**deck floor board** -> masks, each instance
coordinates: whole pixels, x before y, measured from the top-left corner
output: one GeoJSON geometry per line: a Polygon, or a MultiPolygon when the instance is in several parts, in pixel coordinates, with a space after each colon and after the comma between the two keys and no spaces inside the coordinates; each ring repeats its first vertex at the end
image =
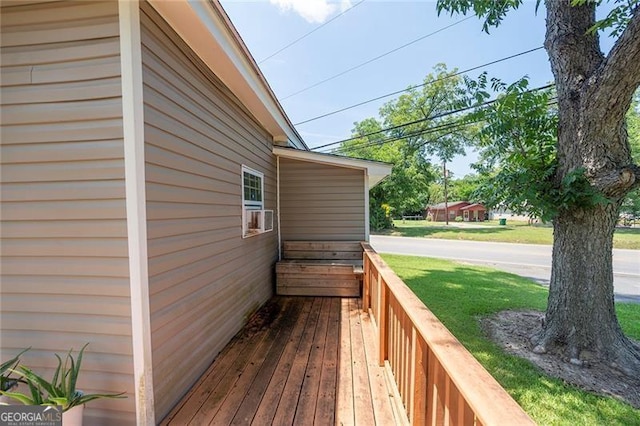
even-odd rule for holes
{"type": "Polygon", "coordinates": [[[228,345],[217,357],[209,369],[165,419],[163,425],[244,424],[313,425],[377,425],[400,424],[392,407],[392,393],[385,389],[384,368],[378,366],[371,354],[378,354],[371,322],[367,313],[362,312],[360,299],[328,297],[279,297],[271,300],[228,345]]]}

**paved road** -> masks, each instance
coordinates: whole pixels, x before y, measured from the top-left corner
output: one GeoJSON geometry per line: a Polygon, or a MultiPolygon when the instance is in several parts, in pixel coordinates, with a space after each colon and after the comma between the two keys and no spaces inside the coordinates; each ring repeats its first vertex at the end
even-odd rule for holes
{"type": "MultiPolygon", "coordinates": [[[[550,277],[551,265],[551,246],[541,245],[481,242],[404,237],[396,237],[371,235],[371,243],[375,250],[381,253],[388,253],[423,256],[456,260],[469,263],[487,265],[532,279],[542,284],[548,285],[550,277]]],[[[614,290],[617,300],[640,302],[640,250],[627,250],[615,249],[613,254],[614,266],[614,290]]]]}

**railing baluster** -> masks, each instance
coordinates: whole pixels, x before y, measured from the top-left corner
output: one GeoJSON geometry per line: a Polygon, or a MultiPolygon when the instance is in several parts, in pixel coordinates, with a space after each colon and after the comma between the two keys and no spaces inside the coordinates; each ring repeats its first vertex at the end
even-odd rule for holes
{"type": "Polygon", "coordinates": [[[388,343],[387,336],[388,332],[387,327],[388,322],[387,315],[387,306],[386,308],[387,301],[385,284],[382,280],[382,278],[378,270],[378,277],[377,281],[378,295],[379,323],[379,365],[384,366],[388,353],[388,343]]]}
{"type": "Polygon", "coordinates": [[[426,424],[427,404],[427,354],[426,345],[423,340],[418,334],[414,327],[413,334],[415,335],[414,350],[414,376],[412,380],[414,382],[412,410],[412,425],[422,425],[426,424]]]}
{"type": "Polygon", "coordinates": [[[370,299],[370,272],[371,268],[369,264],[369,257],[363,252],[363,291],[362,289],[363,295],[363,309],[366,313],[371,306],[370,299]]]}

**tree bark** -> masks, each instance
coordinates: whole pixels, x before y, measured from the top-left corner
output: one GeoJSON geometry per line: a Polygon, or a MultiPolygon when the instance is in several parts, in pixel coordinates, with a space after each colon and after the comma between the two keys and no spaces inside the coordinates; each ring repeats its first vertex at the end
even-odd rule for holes
{"type": "Polygon", "coordinates": [[[554,222],[554,234],[553,257],[549,298],[543,329],[534,341],[536,345],[534,351],[541,353],[551,350],[563,350],[572,363],[579,364],[588,363],[593,360],[602,360],[629,375],[637,375],[640,370],[640,348],[625,337],[620,327],[615,313],[613,291],[612,242],[619,204],[611,204],[594,208],[563,211],[554,222]]]}
{"type": "Polygon", "coordinates": [[[545,42],[555,79],[559,106],[558,147],[558,167],[555,180],[559,187],[567,174],[579,168],[583,168],[590,185],[609,200],[608,205],[574,206],[561,210],[554,221],[554,238],[552,268],[548,306],[544,325],[540,333],[534,337],[535,351],[541,353],[556,347],[565,350],[572,361],[579,364],[594,359],[607,362],[627,374],[640,376],[640,347],[626,338],[620,329],[614,309],[612,255],[613,235],[620,205],[625,195],[640,183],[639,169],[632,161],[623,117],[630,105],[632,96],[640,81],[640,7],[636,10],[632,20],[607,58],[601,53],[597,34],[587,32],[595,24],[595,1],[573,8],[568,0],[547,0],[547,32],[545,42]]]}

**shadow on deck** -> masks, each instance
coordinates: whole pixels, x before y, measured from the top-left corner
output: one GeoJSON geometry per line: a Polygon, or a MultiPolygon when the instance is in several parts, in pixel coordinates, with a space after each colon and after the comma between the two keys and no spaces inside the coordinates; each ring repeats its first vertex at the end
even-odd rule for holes
{"type": "Polygon", "coordinates": [[[375,360],[378,353],[375,329],[368,314],[361,310],[361,299],[326,297],[275,297],[254,315],[248,324],[223,350],[209,369],[165,419],[162,425],[249,424],[263,425],[270,424],[284,425],[299,424],[333,425],[338,424],[382,425],[401,424],[407,421],[405,414],[397,409],[394,385],[390,385],[385,377],[385,369],[375,360]]]}

